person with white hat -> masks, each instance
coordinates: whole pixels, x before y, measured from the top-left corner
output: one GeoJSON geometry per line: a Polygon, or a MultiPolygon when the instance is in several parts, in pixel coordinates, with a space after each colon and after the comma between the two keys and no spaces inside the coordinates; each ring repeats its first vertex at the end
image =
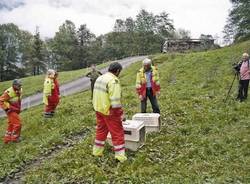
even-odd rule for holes
{"type": "Polygon", "coordinates": [[[152,107],[154,113],[160,113],[160,111],[156,96],[160,94],[160,86],[158,69],[154,66],[153,67],[151,59],[147,58],[143,60],[143,67],[137,72],[136,85],[136,90],[138,94],[139,98],[141,102],[141,111],[142,113],[146,113],[147,103],[147,97],[150,100],[152,107]]]}

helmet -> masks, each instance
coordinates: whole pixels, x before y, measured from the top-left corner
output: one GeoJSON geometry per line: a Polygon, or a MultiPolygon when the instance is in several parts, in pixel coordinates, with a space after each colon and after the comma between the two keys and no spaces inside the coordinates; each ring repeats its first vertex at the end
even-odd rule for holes
{"type": "Polygon", "coordinates": [[[143,61],[143,65],[148,65],[152,64],[152,63],[151,59],[147,58],[146,57],[143,61]]]}
{"type": "Polygon", "coordinates": [[[22,86],[22,83],[20,79],[14,79],[12,83],[12,85],[18,86],[22,86]]]}

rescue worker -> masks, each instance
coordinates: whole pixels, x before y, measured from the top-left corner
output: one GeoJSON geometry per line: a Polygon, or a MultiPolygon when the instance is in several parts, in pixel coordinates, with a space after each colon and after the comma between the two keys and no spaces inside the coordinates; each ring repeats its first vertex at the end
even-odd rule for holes
{"type": "Polygon", "coordinates": [[[20,140],[21,126],[22,128],[21,120],[19,114],[21,111],[21,101],[22,85],[21,81],[19,79],[15,79],[14,81],[13,79],[12,87],[8,88],[2,95],[0,98],[0,105],[1,107],[6,113],[8,121],[8,125],[5,136],[4,137],[4,143],[7,144],[10,142],[19,142],[20,140]]]}
{"type": "Polygon", "coordinates": [[[53,117],[56,108],[60,100],[60,93],[58,79],[57,81],[58,73],[54,70],[50,69],[47,71],[47,75],[44,82],[43,99],[43,103],[45,104],[44,113],[44,117],[48,118],[53,117]]]}
{"type": "Polygon", "coordinates": [[[249,55],[247,53],[243,53],[242,57],[242,61],[239,63],[237,67],[238,71],[240,74],[239,86],[238,91],[237,100],[239,100],[241,102],[247,99],[248,94],[248,90],[250,77],[249,55]]]}
{"type": "Polygon", "coordinates": [[[91,68],[93,70],[86,74],[86,77],[89,77],[91,82],[91,100],[93,97],[93,91],[95,82],[97,78],[101,75],[102,75],[102,73],[96,69],[96,68],[95,64],[92,64],[91,67],[91,68]]]}
{"type": "Polygon", "coordinates": [[[115,153],[115,157],[118,161],[123,162],[128,159],[126,158],[125,151],[124,130],[122,125],[123,115],[123,111],[121,103],[121,89],[120,82],[118,77],[122,69],[121,63],[115,62],[110,64],[108,72],[98,78],[94,86],[93,97],[93,106],[96,112],[97,123],[95,140],[93,148],[93,156],[102,156],[103,154],[105,141],[107,137],[108,132],[110,132],[112,139],[113,148],[115,153]]]}
{"type": "Polygon", "coordinates": [[[136,90],[138,94],[139,98],[141,102],[141,113],[146,113],[147,105],[147,98],[149,98],[154,113],[160,113],[160,111],[156,96],[160,94],[160,90],[159,75],[157,68],[154,66],[152,66],[152,60],[147,58],[143,60],[143,67],[137,72],[136,85],[136,90]]]}

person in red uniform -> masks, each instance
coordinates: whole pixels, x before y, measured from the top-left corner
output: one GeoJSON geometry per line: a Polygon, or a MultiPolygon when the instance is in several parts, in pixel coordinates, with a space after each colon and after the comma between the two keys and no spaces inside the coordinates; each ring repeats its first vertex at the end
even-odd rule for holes
{"type": "Polygon", "coordinates": [[[48,118],[53,117],[56,108],[60,100],[60,93],[58,79],[57,81],[58,74],[55,70],[49,69],[47,73],[47,76],[44,83],[44,90],[43,101],[45,105],[45,108],[44,117],[48,118]]]}
{"type": "Polygon", "coordinates": [[[96,81],[94,86],[93,97],[93,106],[96,112],[96,117],[97,123],[95,140],[93,148],[93,156],[102,156],[103,154],[105,142],[108,134],[110,132],[112,138],[112,142],[115,154],[115,159],[121,162],[128,160],[125,154],[125,148],[124,131],[122,123],[123,117],[123,111],[121,101],[121,86],[118,77],[122,69],[122,64],[115,62],[110,64],[108,71],[106,74],[100,76],[96,81]]]}
{"type": "Polygon", "coordinates": [[[21,89],[22,84],[20,80],[16,79],[14,81],[13,79],[12,87],[8,88],[2,95],[0,98],[0,105],[1,107],[6,113],[8,121],[8,125],[5,136],[4,137],[4,143],[6,144],[10,142],[19,142],[20,140],[21,126],[22,128],[21,122],[21,118],[20,120],[19,114],[21,111],[21,99],[22,87],[21,89]]]}

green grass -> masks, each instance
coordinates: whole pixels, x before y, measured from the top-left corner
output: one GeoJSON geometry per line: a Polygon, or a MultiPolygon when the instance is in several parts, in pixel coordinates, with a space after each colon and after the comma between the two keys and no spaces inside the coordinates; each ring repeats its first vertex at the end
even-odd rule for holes
{"type": "MultiPolygon", "coordinates": [[[[23,88],[23,95],[24,97],[35,94],[43,91],[43,84],[45,76],[46,75],[36,75],[38,76],[33,76],[22,78],[23,88]]],[[[59,72],[59,80],[60,84],[64,84],[72,81],[81,77],[85,76],[90,70],[90,68],[84,68],[86,69],[82,69],[71,71],[59,72]]],[[[10,87],[12,83],[12,81],[6,81],[0,83],[0,90],[1,94],[2,92],[10,87]]],[[[111,62],[108,62],[97,66],[98,69],[100,69],[108,65],[111,62]]]]}
{"type": "MultiPolygon", "coordinates": [[[[80,93],[63,99],[58,109],[58,114],[53,120],[45,121],[41,116],[42,107],[37,107],[22,113],[24,127],[23,132],[24,141],[19,144],[6,145],[0,144],[0,176],[4,175],[23,162],[36,157],[42,152],[50,147],[63,141],[64,137],[82,129],[90,129],[87,138],[72,148],[64,150],[38,167],[33,168],[26,173],[22,181],[28,183],[141,183],[250,183],[250,155],[249,100],[243,103],[238,102],[233,100],[236,94],[237,83],[233,86],[233,91],[227,103],[223,102],[234,75],[231,69],[231,63],[238,61],[242,53],[250,50],[250,41],[234,46],[212,51],[186,54],[157,55],[153,56],[159,68],[162,89],[159,101],[161,109],[162,123],[162,132],[148,134],[146,145],[136,152],[128,152],[128,162],[121,164],[115,162],[111,147],[107,145],[103,158],[96,158],[91,155],[94,132],[95,119],[89,98],[89,92],[80,93]]],[[[142,65],[137,63],[122,72],[121,79],[123,91],[123,101],[125,112],[130,119],[139,109],[138,100],[134,90],[136,70],[142,65]]],[[[2,122],[0,129],[4,133],[5,126],[2,122]]]]}

